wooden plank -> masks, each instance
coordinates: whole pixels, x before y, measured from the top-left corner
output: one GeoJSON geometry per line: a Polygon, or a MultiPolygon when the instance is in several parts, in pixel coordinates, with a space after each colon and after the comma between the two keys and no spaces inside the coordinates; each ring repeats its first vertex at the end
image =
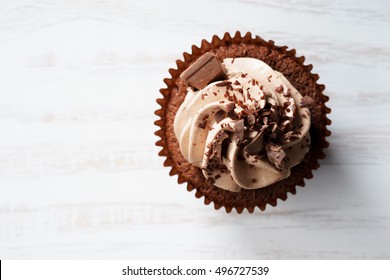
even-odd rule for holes
{"type": "Polygon", "coordinates": [[[390,190],[386,175],[390,167],[390,87],[388,81],[390,74],[390,41],[388,35],[390,19],[390,5],[388,1],[315,1],[311,0],[295,1],[250,0],[234,1],[201,1],[183,4],[180,0],[156,1],[57,1],[38,1],[16,0],[0,2],[0,258],[31,259],[138,259],[254,259],[385,259],[390,257],[390,210],[387,200],[390,190]],[[202,39],[237,29],[254,33],[298,50],[321,76],[320,81],[326,85],[332,110],[331,145],[321,167],[298,193],[276,207],[250,215],[229,214],[206,207],[173,178],[163,166],[154,143],[156,98],[170,67],[174,67],[174,61],[202,39]]]}

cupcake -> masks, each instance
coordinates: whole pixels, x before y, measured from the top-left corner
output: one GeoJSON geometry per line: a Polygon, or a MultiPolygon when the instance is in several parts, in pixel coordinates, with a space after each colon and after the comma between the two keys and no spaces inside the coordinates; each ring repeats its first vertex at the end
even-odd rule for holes
{"type": "Polygon", "coordinates": [[[177,69],[168,69],[171,77],[163,80],[168,87],[160,90],[164,97],[156,101],[162,107],[154,113],[160,118],[154,123],[161,128],[155,134],[161,138],[155,145],[162,147],[159,155],[166,157],[164,165],[171,168],[170,175],[178,175],[178,183],[186,183],[188,192],[194,190],[197,198],[203,197],[206,205],[213,203],[216,210],[223,206],[228,213],[235,209],[239,214],[246,208],[251,214],[256,207],[264,211],[267,204],[276,206],[277,199],[286,200],[288,193],[296,194],[296,186],[304,186],[304,179],[312,178],[312,170],[319,168],[318,160],[326,157],[323,150],[329,145],[325,138],[331,134],[327,127],[331,123],[326,115],[331,111],[325,105],[329,98],[323,94],[325,86],[317,83],[319,76],[311,73],[312,65],[304,65],[304,57],[296,57],[296,51],[274,45],[274,41],[266,41],[258,36],[253,37],[249,32],[243,36],[237,31],[233,38],[226,32],[222,38],[214,35],[211,42],[203,40],[200,47],[192,46],[192,54],[184,53],[184,60],[176,60],[177,69]]]}

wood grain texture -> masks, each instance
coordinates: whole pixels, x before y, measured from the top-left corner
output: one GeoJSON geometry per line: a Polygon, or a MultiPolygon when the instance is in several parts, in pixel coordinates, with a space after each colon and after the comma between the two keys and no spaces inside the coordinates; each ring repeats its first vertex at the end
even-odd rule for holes
{"type": "Polygon", "coordinates": [[[283,1],[260,0],[198,1],[121,1],[109,0],[71,1],[26,0],[0,1],[0,259],[179,259],[390,259],[390,186],[386,177],[390,167],[390,41],[390,2],[382,0],[372,1],[323,1],[305,0],[283,1]],[[157,154],[154,120],[159,88],[164,86],[162,79],[168,76],[167,69],[174,66],[174,61],[204,38],[209,39],[213,35],[235,30],[248,31],[296,49],[321,77],[320,82],[326,85],[332,110],[331,145],[321,167],[297,194],[262,213],[229,215],[205,206],[168,174],[157,154]]]}

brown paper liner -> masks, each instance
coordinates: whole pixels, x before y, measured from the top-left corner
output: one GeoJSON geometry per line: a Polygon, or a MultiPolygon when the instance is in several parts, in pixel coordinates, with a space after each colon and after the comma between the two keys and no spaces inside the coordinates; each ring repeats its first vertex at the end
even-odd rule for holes
{"type": "Polygon", "coordinates": [[[252,214],[257,206],[263,212],[268,204],[272,206],[277,206],[277,199],[286,200],[288,193],[296,194],[296,186],[305,186],[304,178],[309,179],[313,177],[312,172],[320,166],[317,160],[325,158],[324,148],[330,146],[325,138],[332,133],[326,127],[332,123],[326,116],[332,111],[324,104],[330,99],[323,93],[325,86],[317,83],[319,75],[311,73],[312,65],[304,65],[304,56],[296,57],[295,49],[288,50],[287,46],[276,46],[273,41],[266,41],[258,36],[253,37],[249,31],[242,37],[240,32],[236,32],[233,38],[228,32],[221,39],[215,34],[210,42],[202,40],[200,47],[193,45],[191,54],[183,53],[184,60],[176,60],[177,69],[168,69],[171,77],[163,80],[167,87],[159,90],[164,97],[156,100],[161,107],[154,113],[160,118],[154,123],[161,128],[154,134],[161,138],[155,144],[163,148],[158,154],[166,158],[164,165],[171,168],[169,176],[178,175],[178,184],[187,183],[187,191],[196,191],[194,195],[198,198],[204,197],[205,205],[213,203],[215,209],[225,208],[226,212],[230,213],[234,208],[240,214],[245,209],[252,214]],[[237,193],[224,190],[209,184],[205,179],[200,169],[192,165],[181,155],[179,146],[173,130],[173,124],[174,116],[185,96],[186,86],[178,76],[202,55],[207,52],[213,52],[221,60],[226,57],[254,57],[262,60],[276,70],[282,73],[303,96],[308,95],[313,98],[314,104],[309,106],[311,114],[311,125],[310,134],[312,139],[310,151],[302,162],[291,169],[291,175],[287,178],[264,188],[253,190],[242,190],[237,193]]]}

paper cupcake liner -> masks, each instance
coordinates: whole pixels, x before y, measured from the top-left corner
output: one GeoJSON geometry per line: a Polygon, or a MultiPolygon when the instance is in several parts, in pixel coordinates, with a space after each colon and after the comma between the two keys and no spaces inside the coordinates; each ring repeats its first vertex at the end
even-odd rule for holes
{"type": "Polygon", "coordinates": [[[325,104],[329,99],[323,92],[326,86],[316,83],[320,75],[311,73],[312,65],[304,65],[305,57],[296,57],[296,49],[288,50],[287,46],[276,46],[273,40],[267,41],[258,36],[253,37],[249,31],[243,37],[239,31],[232,37],[229,33],[225,33],[223,37],[213,36],[211,42],[202,39],[200,48],[194,45],[191,47],[192,53],[183,52],[184,59],[176,61],[177,69],[168,69],[171,77],[163,80],[167,87],[159,90],[164,97],[157,99],[157,103],[162,107],[154,112],[159,118],[154,124],[160,128],[154,134],[161,138],[155,144],[163,148],[158,155],[166,158],[163,165],[170,168],[169,176],[178,175],[178,184],[187,183],[187,191],[195,191],[195,196],[199,198],[203,197],[206,205],[213,203],[215,209],[225,208],[228,214],[234,209],[241,214],[246,208],[249,213],[253,213],[256,207],[264,211],[267,205],[276,206],[278,198],[285,201],[289,193],[295,194],[297,185],[303,187],[305,184],[304,179],[309,179],[313,177],[312,171],[320,166],[318,160],[326,158],[323,150],[330,145],[326,139],[331,133],[327,127],[332,122],[326,117],[331,111],[325,104]],[[242,190],[237,193],[224,190],[207,183],[199,168],[192,166],[181,154],[173,129],[173,121],[175,113],[180,105],[180,98],[184,100],[184,96],[180,96],[186,87],[178,76],[203,54],[209,51],[214,52],[221,60],[224,54],[230,51],[237,53],[237,57],[243,56],[254,57],[258,56],[261,50],[263,53],[263,60],[273,68],[283,73],[302,95],[310,95],[315,100],[315,106],[310,107],[312,122],[310,132],[312,140],[312,146],[304,161],[291,169],[291,175],[287,178],[264,188],[253,190],[242,190]],[[268,56],[264,56],[265,52],[269,52],[269,57],[278,56],[282,59],[287,59],[295,66],[284,69],[280,59],[267,61],[268,56]]]}

